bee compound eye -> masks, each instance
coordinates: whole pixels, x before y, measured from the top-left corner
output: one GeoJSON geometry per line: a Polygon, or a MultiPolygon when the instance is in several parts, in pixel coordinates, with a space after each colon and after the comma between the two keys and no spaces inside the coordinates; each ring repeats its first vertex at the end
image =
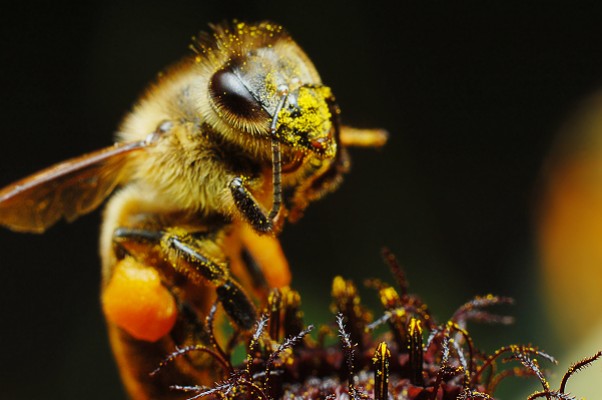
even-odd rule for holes
{"type": "Polygon", "coordinates": [[[261,106],[241,80],[235,73],[229,70],[222,69],[214,74],[211,79],[209,88],[211,96],[216,103],[218,107],[237,116],[249,119],[255,119],[261,111],[261,106]]]}

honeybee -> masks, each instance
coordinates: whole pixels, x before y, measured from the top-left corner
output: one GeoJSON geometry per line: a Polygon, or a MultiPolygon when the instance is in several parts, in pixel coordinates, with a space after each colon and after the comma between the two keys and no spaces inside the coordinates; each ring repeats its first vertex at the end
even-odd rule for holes
{"type": "Polygon", "coordinates": [[[100,241],[102,264],[102,302],[113,350],[127,391],[135,399],[178,397],[168,387],[175,382],[197,382],[212,378],[205,365],[190,358],[179,360],[173,372],[152,378],[148,375],[173,348],[203,339],[202,322],[216,298],[235,329],[247,332],[257,320],[256,301],[264,297],[269,288],[289,285],[290,270],[276,237],[286,219],[296,221],[310,203],[336,188],[350,165],[345,146],[382,146],[388,138],[385,131],[353,129],[339,124],[339,109],[330,88],[324,85],[311,61],[280,25],[267,22],[252,24],[237,22],[212,27],[212,33],[203,34],[195,41],[193,54],[161,75],[120,125],[116,145],[63,162],[0,190],[0,223],[12,230],[41,233],[62,218],[70,221],[97,208],[107,196],[114,192],[105,209],[100,241]]]}

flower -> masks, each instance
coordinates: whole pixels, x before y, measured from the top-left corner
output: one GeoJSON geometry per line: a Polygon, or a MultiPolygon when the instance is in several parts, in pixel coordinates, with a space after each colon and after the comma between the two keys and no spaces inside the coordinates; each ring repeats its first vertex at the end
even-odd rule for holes
{"type": "Polygon", "coordinates": [[[572,374],[586,367],[602,356],[601,351],[572,365],[565,375],[559,388],[552,390],[539,364],[539,359],[557,363],[553,357],[533,346],[517,345],[504,346],[488,356],[477,349],[467,329],[467,322],[511,323],[513,318],[490,313],[487,309],[492,306],[512,303],[512,299],[493,295],[479,296],[459,307],[447,322],[437,323],[425,303],[417,296],[409,293],[406,276],[389,250],[383,250],[384,257],[396,280],[396,288],[379,280],[367,280],[366,285],[376,290],[385,311],[377,319],[363,306],[354,283],[341,277],[334,278],[332,289],[335,324],[320,327],[316,338],[309,335],[315,326],[304,327],[300,295],[292,289],[275,289],[270,293],[262,315],[250,337],[235,331],[225,350],[218,342],[214,333],[217,302],[213,305],[205,324],[207,342],[178,349],[168,356],[152,374],[158,374],[172,362],[195,353],[203,353],[221,368],[222,379],[212,386],[194,385],[173,385],[171,389],[188,393],[188,399],[208,398],[225,399],[321,399],[325,400],[360,399],[386,400],[391,398],[405,400],[493,399],[495,389],[502,380],[512,376],[534,376],[541,382],[542,390],[532,394],[528,399],[577,399],[566,392],[567,381],[572,374]],[[245,343],[246,357],[238,366],[233,363],[232,349],[239,343],[245,343]],[[500,363],[514,360],[515,367],[500,369],[500,363]],[[336,335],[339,341],[329,344],[327,339],[336,335]],[[386,327],[386,332],[377,334],[381,327],[386,327]]]}

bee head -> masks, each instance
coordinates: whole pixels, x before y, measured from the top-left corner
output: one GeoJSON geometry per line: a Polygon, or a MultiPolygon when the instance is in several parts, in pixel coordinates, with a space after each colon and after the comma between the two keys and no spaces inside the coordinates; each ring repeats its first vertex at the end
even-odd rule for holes
{"type": "Polygon", "coordinates": [[[320,157],[332,158],[336,152],[334,98],[329,88],[323,85],[315,68],[306,55],[279,26],[268,23],[253,25],[238,22],[234,26],[215,28],[212,44],[202,47],[204,56],[209,58],[214,69],[208,82],[209,121],[213,124],[217,131],[234,140],[238,136],[259,138],[268,141],[275,140],[286,146],[294,152],[313,153],[320,157]]]}

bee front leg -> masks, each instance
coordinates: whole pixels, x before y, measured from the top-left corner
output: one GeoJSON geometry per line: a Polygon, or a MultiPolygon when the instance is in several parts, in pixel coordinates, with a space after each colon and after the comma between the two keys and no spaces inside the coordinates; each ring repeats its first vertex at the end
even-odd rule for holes
{"type": "Polygon", "coordinates": [[[259,233],[272,233],[274,230],[274,223],[272,219],[263,209],[247,188],[242,177],[236,177],[230,181],[229,188],[233,197],[236,207],[250,225],[259,233]]]}
{"type": "Polygon", "coordinates": [[[114,241],[128,254],[152,265],[157,255],[164,259],[179,273],[185,276],[192,282],[208,281],[215,286],[217,297],[229,318],[241,329],[248,330],[252,328],[257,319],[257,313],[253,304],[241,286],[231,276],[227,265],[213,260],[203,252],[204,240],[195,237],[182,229],[176,228],[157,231],[151,231],[139,229],[119,228],[114,232],[114,241]]]}

